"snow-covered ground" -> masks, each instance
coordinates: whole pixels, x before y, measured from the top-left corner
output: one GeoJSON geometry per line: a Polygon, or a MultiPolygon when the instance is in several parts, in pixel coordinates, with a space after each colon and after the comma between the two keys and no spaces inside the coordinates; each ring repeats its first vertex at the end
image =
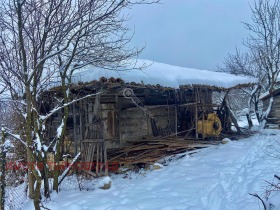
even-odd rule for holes
{"type": "MultiPolygon", "coordinates": [[[[133,210],[134,209],[166,209],[209,210],[256,210],[260,209],[260,202],[248,193],[257,193],[262,196],[266,185],[265,180],[271,181],[274,174],[280,175],[280,159],[273,157],[273,154],[277,155],[280,137],[280,131],[276,130],[264,130],[259,133],[249,138],[231,142],[224,145],[215,146],[201,150],[197,153],[179,158],[179,156],[171,161],[167,161],[162,169],[143,171],[139,173],[133,173],[126,175],[120,175],[112,176],[112,185],[111,189],[107,190],[98,189],[97,184],[95,190],[90,191],[68,190],[63,190],[58,194],[52,193],[50,201],[44,203],[45,206],[53,210],[59,210],[63,209],[72,210],[107,209],[133,210]]],[[[27,210],[33,209],[33,205],[31,201],[22,209],[27,210]]]]}
{"type": "MultiPolygon", "coordinates": [[[[245,114],[241,115],[240,114],[237,118],[238,122],[238,125],[242,128],[248,128],[248,122],[245,114]]],[[[251,116],[252,122],[255,127],[252,129],[258,129],[259,123],[255,114],[251,114],[251,116]]],[[[233,129],[235,128],[233,127],[232,127],[233,129]]]]}

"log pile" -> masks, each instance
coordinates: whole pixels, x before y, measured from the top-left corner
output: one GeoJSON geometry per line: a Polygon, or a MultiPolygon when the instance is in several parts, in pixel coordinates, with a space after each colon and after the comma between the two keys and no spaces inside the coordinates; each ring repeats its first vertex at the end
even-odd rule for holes
{"type": "MultiPolygon", "coordinates": [[[[107,149],[107,158],[109,166],[112,164],[125,165],[129,165],[147,163],[152,164],[165,157],[191,151],[196,152],[195,150],[206,148],[212,145],[216,145],[220,143],[223,138],[229,138],[232,140],[237,140],[241,138],[246,138],[250,136],[255,133],[250,130],[245,130],[241,133],[233,132],[223,132],[219,138],[215,138],[215,140],[189,139],[185,139],[182,137],[178,137],[174,138],[170,137],[165,137],[149,139],[145,139],[136,141],[126,141],[129,145],[116,148],[107,149]]],[[[96,161],[95,157],[92,161],[95,162],[96,161]]]]}
{"type": "Polygon", "coordinates": [[[215,145],[219,144],[223,138],[229,138],[232,140],[236,140],[252,136],[256,132],[249,130],[244,130],[240,133],[236,132],[223,132],[219,137],[214,140],[189,139],[179,138],[166,137],[135,141],[126,141],[131,144],[130,146],[120,147],[122,148],[109,149],[107,154],[109,162],[117,162],[121,164],[127,165],[141,163],[153,163],[159,160],[164,157],[181,153],[189,151],[193,151],[215,145]]]}
{"type": "Polygon", "coordinates": [[[152,139],[154,140],[143,140],[135,142],[135,141],[128,142],[133,145],[115,149],[108,149],[107,153],[109,162],[117,162],[120,164],[125,164],[125,165],[141,163],[153,163],[164,157],[184,152],[198,149],[205,148],[212,144],[217,144],[221,142],[219,141],[212,142],[208,141],[186,140],[179,139],[181,140],[175,139],[163,139],[165,140],[157,139],[158,140],[152,139]]]}

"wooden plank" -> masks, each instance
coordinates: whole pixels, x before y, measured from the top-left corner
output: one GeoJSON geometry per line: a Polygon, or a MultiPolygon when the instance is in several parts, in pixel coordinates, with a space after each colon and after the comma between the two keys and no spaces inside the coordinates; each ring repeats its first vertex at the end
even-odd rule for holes
{"type": "Polygon", "coordinates": [[[79,135],[80,139],[79,137],[80,143],[80,151],[82,151],[82,147],[83,133],[83,125],[82,120],[84,119],[82,115],[82,111],[83,103],[81,100],[79,103],[80,108],[79,106],[79,110],[80,121],[79,130],[79,135]]]}
{"type": "Polygon", "coordinates": [[[99,172],[98,174],[99,170],[98,168],[99,166],[99,143],[96,143],[97,150],[96,157],[96,174],[98,178],[99,174],[99,172]]]}
{"type": "Polygon", "coordinates": [[[103,155],[103,143],[105,142],[100,142],[102,143],[98,143],[100,148],[99,147],[100,157],[100,169],[99,174],[102,175],[102,168],[103,170],[102,164],[104,164],[103,155]]]}
{"type": "Polygon", "coordinates": [[[76,115],[75,102],[72,106],[73,118],[73,125],[74,123],[73,127],[74,131],[73,130],[74,136],[74,153],[76,157],[77,153],[78,142],[77,133],[77,128],[76,115]]]}
{"type": "Polygon", "coordinates": [[[103,142],[106,140],[102,139],[85,139],[84,138],[83,143],[94,143],[103,142]]]}
{"type": "Polygon", "coordinates": [[[89,159],[90,165],[89,170],[91,170],[93,161],[94,161],[94,156],[96,145],[97,144],[93,144],[93,147],[91,156],[90,161],[89,159]]]}
{"type": "Polygon", "coordinates": [[[105,171],[105,176],[108,176],[108,168],[107,155],[107,151],[106,140],[103,144],[104,152],[104,157],[105,171]]]}

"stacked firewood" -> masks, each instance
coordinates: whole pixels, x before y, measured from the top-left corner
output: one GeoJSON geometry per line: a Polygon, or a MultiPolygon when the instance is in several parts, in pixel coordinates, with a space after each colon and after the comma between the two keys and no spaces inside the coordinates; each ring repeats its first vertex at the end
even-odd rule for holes
{"type": "Polygon", "coordinates": [[[107,155],[108,157],[108,161],[114,162],[118,162],[120,164],[125,164],[125,165],[141,163],[153,163],[164,157],[176,154],[203,148],[205,148],[212,144],[216,144],[219,142],[199,141],[199,142],[192,140],[177,140],[172,139],[156,140],[142,140],[137,142],[133,141],[129,142],[133,145],[115,149],[108,149],[107,155]]]}

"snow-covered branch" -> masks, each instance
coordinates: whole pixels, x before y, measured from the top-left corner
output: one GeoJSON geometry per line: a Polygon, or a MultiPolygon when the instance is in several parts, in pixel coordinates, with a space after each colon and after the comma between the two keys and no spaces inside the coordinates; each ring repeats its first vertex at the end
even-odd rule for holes
{"type": "Polygon", "coordinates": [[[75,164],[79,157],[81,153],[79,152],[75,157],[71,163],[65,170],[62,174],[61,176],[61,180],[60,178],[58,185],[60,185],[60,184],[64,179],[73,165],[74,164],[75,164]]]}
{"type": "Polygon", "coordinates": [[[21,139],[20,135],[12,133],[13,132],[9,129],[5,127],[3,127],[1,128],[6,130],[5,131],[8,135],[21,142],[24,146],[28,147],[29,146],[25,143],[27,142],[25,142],[21,139]]]}
{"type": "Polygon", "coordinates": [[[78,99],[73,100],[60,106],[55,107],[54,109],[50,111],[47,115],[40,115],[40,119],[44,121],[45,121],[52,116],[52,115],[65,107],[75,103],[79,101],[83,100],[87,98],[101,94],[101,92],[98,93],[92,94],[90,94],[85,96],[78,99]]]}

